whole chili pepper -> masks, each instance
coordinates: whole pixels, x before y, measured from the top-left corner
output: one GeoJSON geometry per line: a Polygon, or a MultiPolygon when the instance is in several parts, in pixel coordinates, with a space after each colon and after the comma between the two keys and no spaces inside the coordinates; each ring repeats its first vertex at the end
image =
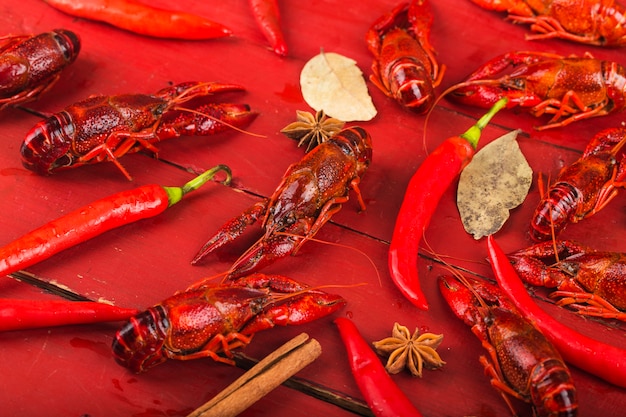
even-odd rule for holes
{"type": "Polygon", "coordinates": [[[229,36],[233,33],[224,26],[200,16],[184,12],[162,9],[151,6],[131,0],[43,0],[48,5],[70,15],[108,23],[114,26],[139,34],[153,37],[164,38],[192,40],[210,39],[229,36]]]}
{"type": "Polygon", "coordinates": [[[98,323],[102,322],[126,320],[137,314],[140,310],[117,307],[106,303],[88,301],[40,300],[0,299],[0,331],[5,331],[38,328],[68,325],[98,323]]]}
{"type": "Polygon", "coordinates": [[[272,47],[275,53],[281,56],[286,56],[288,51],[287,45],[284,38],[280,25],[280,11],[276,0],[250,0],[249,2],[254,17],[258,26],[272,47]]]}
{"type": "Polygon", "coordinates": [[[489,259],[498,284],[525,317],[533,322],[546,336],[554,345],[566,361],[575,366],[618,386],[626,388],[626,350],[598,341],[580,333],[558,321],[539,307],[531,298],[508,258],[496,243],[491,234],[487,239],[489,259]]]}
{"type": "Polygon", "coordinates": [[[184,195],[198,188],[214,177],[217,172],[225,170],[227,177],[224,183],[229,184],[231,177],[231,169],[224,165],[218,165],[190,181],[182,187],[165,187],[155,184],[121,192],[99,200],[59,218],[35,230],[0,248],[0,275],[6,275],[35,264],[46,259],[55,254],[110,230],[139,220],[155,216],[182,199],[184,195]]]}
{"type": "Polygon", "coordinates": [[[496,113],[505,106],[507,99],[503,98],[496,103],[477,123],[460,136],[450,137],[439,145],[423,162],[410,181],[396,220],[388,255],[388,266],[392,280],[405,297],[420,309],[427,310],[428,305],[420,286],[417,267],[419,243],[441,198],[463,169],[473,158],[482,130],[496,113]]]}
{"type": "Polygon", "coordinates": [[[351,370],[356,382],[368,405],[376,417],[421,417],[422,415],[400,389],[387,372],[380,359],[361,335],[353,322],[349,319],[340,317],[334,321],[338,328],[349,357],[351,370]]]}

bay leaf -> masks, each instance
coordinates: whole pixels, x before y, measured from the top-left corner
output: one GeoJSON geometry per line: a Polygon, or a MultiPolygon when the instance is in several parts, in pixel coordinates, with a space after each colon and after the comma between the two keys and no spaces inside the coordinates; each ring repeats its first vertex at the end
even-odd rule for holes
{"type": "Polygon", "coordinates": [[[355,121],[369,121],[378,113],[374,106],[361,70],[356,66],[356,61],[336,53],[327,53],[321,52],[306,63],[301,72],[300,80],[302,95],[308,105],[317,111],[323,110],[329,116],[346,122],[355,121]]]}
{"type": "Polygon", "coordinates": [[[508,133],[495,140],[479,151],[461,173],[457,193],[457,204],[464,228],[469,233],[476,239],[493,234],[501,228],[509,217],[510,211],[522,203],[527,195],[531,186],[533,173],[518,145],[516,138],[520,131],[516,130],[508,133]]]}

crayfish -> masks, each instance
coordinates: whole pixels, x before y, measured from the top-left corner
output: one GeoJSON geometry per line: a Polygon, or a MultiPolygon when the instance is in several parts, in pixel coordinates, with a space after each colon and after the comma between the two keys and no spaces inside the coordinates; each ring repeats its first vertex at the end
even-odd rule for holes
{"type": "Polygon", "coordinates": [[[370,135],[359,126],[344,129],[316,147],[304,156],[302,160],[289,166],[282,180],[270,198],[263,199],[226,223],[209,239],[194,258],[191,264],[196,264],[208,254],[239,237],[247,227],[262,219],[261,226],[264,230],[264,235],[235,262],[229,271],[229,278],[235,278],[243,274],[256,271],[278,259],[290,254],[294,255],[305,242],[313,238],[320,229],[348,200],[349,189],[355,190],[361,210],[366,210],[358,185],[372,158],[372,145],[370,135]]]}
{"type": "Polygon", "coordinates": [[[93,96],[74,104],[38,123],[29,131],[21,147],[23,165],[28,169],[41,174],[49,174],[55,171],[105,161],[112,161],[127,178],[132,178],[117,159],[123,155],[144,150],[157,154],[158,150],[154,143],[170,138],[185,135],[210,135],[246,125],[256,118],[257,113],[250,111],[249,105],[224,103],[204,103],[192,109],[180,108],[181,104],[197,98],[219,93],[244,91],[240,85],[212,82],[187,82],[164,88],[153,95],[139,94],[128,94],[112,96],[93,96]]]}
{"type": "Polygon", "coordinates": [[[576,121],[609,114],[622,110],[626,104],[626,70],[616,62],[598,60],[591,57],[564,57],[556,54],[536,52],[511,52],[499,56],[487,62],[470,75],[467,80],[449,88],[451,99],[463,104],[489,108],[500,99],[504,97],[508,98],[507,108],[520,107],[528,110],[535,118],[545,114],[554,115],[548,124],[536,128],[539,130],[564,126],[576,121]],[[512,66],[513,72],[499,76],[512,66]]]}
{"type": "Polygon", "coordinates": [[[367,32],[366,39],[369,51],[374,55],[375,59],[372,65],[373,74],[369,78],[385,95],[393,98],[403,106],[418,113],[424,113],[431,108],[435,100],[434,88],[440,84],[444,71],[444,66],[440,69],[434,55],[434,50],[429,41],[429,33],[433,22],[433,18],[428,0],[413,0],[409,3],[403,3],[394,8],[390,13],[379,18],[367,32]]]}
{"type": "Polygon", "coordinates": [[[78,35],[68,30],[59,29],[36,35],[28,35],[6,36],[0,37],[0,110],[7,106],[14,105],[37,99],[42,94],[50,89],[59,80],[61,71],[74,62],[80,51],[81,44],[78,35]]]}
{"type": "Polygon", "coordinates": [[[626,9],[615,0],[492,0],[471,0],[476,4],[487,9],[508,13],[508,19],[515,23],[531,24],[531,30],[539,34],[525,36],[528,40],[558,38],[586,44],[609,46],[620,46],[626,44],[626,9]]]}
{"type": "Polygon", "coordinates": [[[569,241],[557,241],[555,242],[543,242],[508,255],[511,262],[522,280],[532,285],[558,289],[550,294],[550,298],[558,298],[557,305],[570,307],[583,315],[618,319],[626,322],[626,253],[596,251],[569,241]]]}
{"type": "Polygon", "coordinates": [[[559,353],[546,337],[532,323],[521,316],[499,287],[484,281],[462,277],[458,279],[447,276],[439,278],[439,289],[455,315],[469,325],[489,354],[489,358],[485,356],[480,356],[480,361],[491,378],[491,385],[498,390],[514,415],[517,415],[509,397],[516,398],[532,405],[536,416],[541,417],[575,417],[578,412],[578,403],[576,390],[570,372],[559,353]]]}
{"type": "Polygon", "coordinates": [[[249,275],[227,285],[202,281],[133,317],[116,334],[112,345],[115,361],[135,372],[142,372],[169,359],[186,360],[209,357],[221,363],[234,364],[231,350],[248,345],[255,333],[272,327],[307,323],[335,312],[347,303],[341,296],[329,294],[301,284],[286,276],[258,274],[249,275]],[[218,355],[221,351],[226,357],[218,355]]]}
{"type": "Polygon", "coordinates": [[[598,212],[608,204],[617,194],[617,187],[625,186],[623,182],[626,177],[625,153],[623,147],[626,142],[626,128],[611,128],[602,131],[595,135],[587,146],[581,158],[561,171],[556,181],[550,188],[537,207],[531,222],[530,235],[535,241],[545,240],[555,236],[564,229],[569,222],[575,223],[598,212]]]}

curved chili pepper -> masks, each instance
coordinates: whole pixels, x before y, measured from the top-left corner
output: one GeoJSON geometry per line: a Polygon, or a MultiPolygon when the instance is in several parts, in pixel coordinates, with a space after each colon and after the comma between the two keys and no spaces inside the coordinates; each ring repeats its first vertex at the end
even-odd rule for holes
{"type": "Polygon", "coordinates": [[[5,331],[38,328],[68,325],[96,323],[102,322],[126,320],[137,314],[138,310],[119,307],[105,303],[89,301],[43,300],[0,299],[0,331],[5,331]]]}
{"type": "Polygon", "coordinates": [[[250,0],[249,2],[254,17],[258,26],[272,47],[275,53],[283,57],[287,55],[288,49],[280,25],[280,14],[278,5],[276,0],[250,0]]]}
{"type": "Polygon", "coordinates": [[[162,9],[151,6],[131,0],[42,0],[52,7],[70,15],[103,22],[142,35],[160,38],[195,40],[219,38],[232,35],[231,31],[224,26],[200,16],[184,12],[162,9]]]}
{"type": "Polygon", "coordinates": [[[544,311],[534,302],[505,254],[496,243],[491,234],[487,239],[489,258],[496,279],[498,284],[524,316],[536,324],[536,325],[556,347],[566,361],[577,367],[597,376],[615,385],[626,388],[626,350],[593,339],[578,332],[555,319],[544,311]]]}
{"type": "Polygon", "coordinates": [[[334,320],[338,328],[349,357],[351,370],[356,382],[368,405],[376,417],[421,417],[422,415],[400,389],[387,372],[379,358],[366,341],[362,337],[354,323],[350,319],[340,317],[334,320]]]}
{"type": "Polygon", "coordinates": [[[388,255],[388,266],[392,280],[405,297],[420,309],[427,310],[428,304],[420,287],[417,266],[419,243],[442,196],[474,156],[481,132],[495,114],[506,105],[507,98],[500,100],[473,126],[460,136],[450,137],[439,145],[423,162],[410,181],[396,220],[388,255]]]}
{"type": "Polygon", "coordinates": [[[40,262],[61,251],[115,228],[146,218],[156,216],[182,199],[185,194],[198,188],[214,177],[217,172],[224,171],[228,174],[224,184],[230,183],[231,169],[224,165],[218,165],[190,181],[182,187],[164,187],[156,184],[143,186],[135,189],[121,192],[99,200],[59,218],[35,230],[0,248],[0,275],[7,275],[40,262]]]}

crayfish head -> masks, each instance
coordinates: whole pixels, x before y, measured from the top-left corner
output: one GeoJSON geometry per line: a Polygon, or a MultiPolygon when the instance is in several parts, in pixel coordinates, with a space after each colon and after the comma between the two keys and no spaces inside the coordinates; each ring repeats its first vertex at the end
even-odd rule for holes
{"type": "Polygon", "coordinates": [[[39,174],[48,174],[58,168],[71,165],[73,162],[73,158],[69,152],[71,145],[71,139],[74,133],[74,125],[71,120],[69,114],[62,112],[38,123],[28,132],[20,150],[22,157],[23,166],[28,169],[39,174]]]}

